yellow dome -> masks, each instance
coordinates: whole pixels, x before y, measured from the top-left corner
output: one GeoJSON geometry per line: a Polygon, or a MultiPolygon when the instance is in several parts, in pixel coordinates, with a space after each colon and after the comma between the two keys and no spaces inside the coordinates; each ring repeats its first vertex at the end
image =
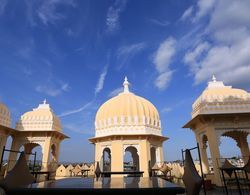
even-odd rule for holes
{"type": "Polygon", "coordinates": [[[11,122],[10,113],[8,109],[4,104],[0,103],[0,125],[1,125],[5,126],[10,127],[11,122]]]}
{"type": "Polygon", "coordinates": [[[26,131],[24,130],[31,131],[61,131],[61,125],[60,121],[56,115],[53,112],[48,103],[47,105],[45,100],[43,104],[39,104],[39,106],[31,111],[27,112],[23,114],[18,122],[17,121],[16,128],[17,130],[21,130],[26,131]]]}
{"type": "Polygon", "coordinates": [[[158,111],[152,103],[145,99],[130,92],[129,92],[127,79],[125,79],[124,84],[124,91],[118,95],[110,99],[100,106],[97,112],[95,122],[97,132],[98,130],[114,128],[114,129],[117,134],[117,127],[127,127],[132,130],[134,127],[135,131],[140,126],[148,127],[159,131],[161,128],[160,120],[158,111]]]}

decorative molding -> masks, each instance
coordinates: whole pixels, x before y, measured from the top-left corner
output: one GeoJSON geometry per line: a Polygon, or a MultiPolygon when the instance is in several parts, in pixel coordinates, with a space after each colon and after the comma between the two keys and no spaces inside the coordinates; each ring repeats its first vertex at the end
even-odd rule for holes
{"type": "Polygon", "coordinates": [[[129,126],[121,126],[119,127],[113,128],[109,128],[100,130],[96,130],[95,137],[99,137],[111,135],[128,135],[145,134],[151,134],[155,135],[162,136],[161,130],[148,127],[142,126],[129,126]]]}

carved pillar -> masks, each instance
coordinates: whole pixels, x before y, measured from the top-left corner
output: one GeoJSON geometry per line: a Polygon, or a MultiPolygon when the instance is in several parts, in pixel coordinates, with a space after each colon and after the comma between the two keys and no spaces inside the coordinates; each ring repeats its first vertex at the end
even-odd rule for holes
{"type": "Polygon", "coordinates": [[[214,173],[215,178],[214,179],[214,183],[218,186],[222,186],[222,183],[220,177],[220,172],[219,167],[221,166],[220,159],[220,153],[219,148],[220,142],[219,144],[220,137],[218,137],[215,131],[214,127],[208,127],[206,131],[207,133],[208,141],[210,150],[212,161],[214,173]]]}
{"type": "MultiPolygon", "coordinates": [[[[15,152],[11,152],[9,153],[8,166],[8,170],[6,171],[10,171],[14,166],[17,160],[17,155],[19,154],[15,152]]],[[[13,137],[13,141],[11,146],[11,150],[15,151],[19,151],[19,150],[22,145],[23,144],[21,140],[20,140],[15,137],[13,137]]]]}
{"type": "Polygon", "coordinates": [[[2,157],[3,149],[6,144],[8,135],[0,135],[0,159],[2,157]]]}
{"type": "Polygon", "coordinates": [[[44,170],[48,170],[48,166],[50,161],[50,157],[51,145],[51,138],[47,138],[45,141],[45,142],[42,147],[42,169],[44,170]]]}
{"type": "Polygon", "coordinates": [[[235,139],[237,143],[237,146],[240,148],[242,157],[243,157],[244,163],[247,163],[249,156],[250,156],[249,147],[247,140],[247,136],[248,134],[239,133],[241,134],[235,139]]]}
{"type": "Polygon", "coordinates": [[[201,161],[203,170],[204,175],[205,174],[209,173],[209,164],[207,154],[207,140],[205,140],[202,138],[201,138],[197,135],[196,134],[196,139],[199,145],[201,157],[201,161]]]}

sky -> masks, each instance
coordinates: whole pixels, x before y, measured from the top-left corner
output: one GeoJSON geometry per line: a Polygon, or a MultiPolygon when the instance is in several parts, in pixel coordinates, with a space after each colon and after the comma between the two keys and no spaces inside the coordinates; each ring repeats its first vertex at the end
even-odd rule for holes
{"type": "MultiPolygon", "coordinates": [[[[22,114],[38,106],[45,98],[61,121],[64,133],[71,137],[61,143],[60,161],[83,162],[90,162],[94,160],[94,146],[88,142],[88,138],[93,137],[95,132],[94,126],[95,114],[100,105],[120,92],[125,75],[131,84],[130,88],[132,92],[149,100],[155,105],[159,112],[161,118],[163,135],[170,138],[164,144],[164,152],[165,160],[171,161],[181,159],[181,149],[196,146],[195,136],[191,130],[181,128],[191,117],[192,104],[205,88],[213,74],[227,85],[250,91],[250,0],[197,0],[136,0],[37,0],[31,1],[25,0],[0,0],[0,101],[10,108],[13,128],[22,114]]],[[[240,153],[234,141],[223,138],[221,144],[223,156],[234,156],[240,153]]]]}

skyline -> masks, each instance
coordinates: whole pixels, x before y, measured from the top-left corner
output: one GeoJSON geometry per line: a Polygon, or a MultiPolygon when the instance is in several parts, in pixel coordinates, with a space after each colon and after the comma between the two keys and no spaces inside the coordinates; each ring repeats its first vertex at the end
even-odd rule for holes
{"type": "MultiPolygon", "coordinates": [[[[192,104],[205,88],[213,74],[228,85],[249,91],[250,55],[250,19],[248,11],[250,7],[249,1],[236,2],[223,0],[219,1],[212,0],[186,1],[101,1],[26,1],[22,3],[15,1],[0,0],[0,97],[0,101],[7,105],[11,113],[13,127],[23,113],[37,107],[45,98],[61,121],[64,133],[72,138],[62,142],[60,154],[60,161],[94,161],[94,148],[87,139],[94,136],[94,119],[96,111],[100,105],[121,91],[124,76],[128,76],[132,92],[147,99],[155,105],[159,112],[162,123],[163,135],[170,138],[164,145],[164,152],[165,160],[174,160],[181,159],[181,149],[196,145],[195,137],[192,131],[181,127],[191,118],[192,104]]],[[[223,148],[222,155],[235,155],[239,153],[239,149],[234,148],[230,151],[227,146],[235,142],[231,140],[223,139],[223,148]]]]}

